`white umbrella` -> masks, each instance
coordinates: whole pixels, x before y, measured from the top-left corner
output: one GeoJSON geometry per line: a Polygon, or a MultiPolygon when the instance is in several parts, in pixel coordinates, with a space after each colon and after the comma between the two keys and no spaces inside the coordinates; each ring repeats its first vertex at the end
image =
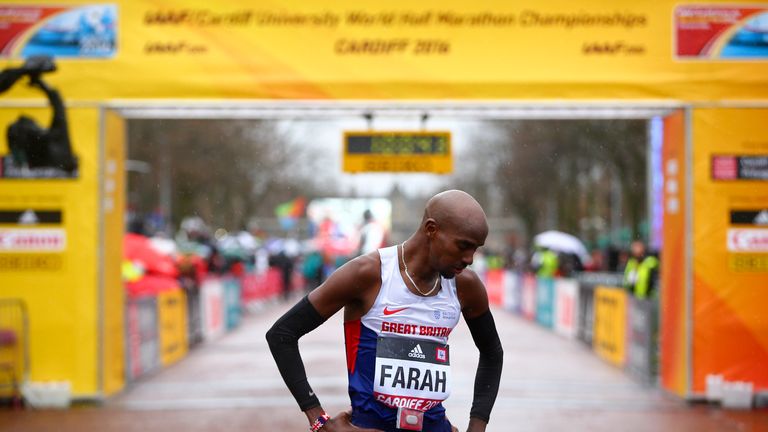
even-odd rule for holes
{"type": "Polygon", "coordinates": [[[534,244],[537,246],[545,247],[555,251],[575,254],[581,259],[582,263],[587,263],[592,260],[584,244],[576,236],[559,231],[552,230],[540,233],[534,237],[534,244]]]}

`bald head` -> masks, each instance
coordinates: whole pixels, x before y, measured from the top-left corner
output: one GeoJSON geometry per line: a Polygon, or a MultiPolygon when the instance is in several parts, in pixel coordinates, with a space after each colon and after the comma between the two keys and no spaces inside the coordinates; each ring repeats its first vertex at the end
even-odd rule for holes
{"type": "Polygon", "coordinates": [[[449,229],[465,231],[480,234],[484,237],[487,235],[488,227],[486,216],[480,204],[470,195],[465,192],[458,190],[449,190],[437,194],[428,201],[425,210],[424,221],[430,218],[434,219],[438,224],[449,229]]]}

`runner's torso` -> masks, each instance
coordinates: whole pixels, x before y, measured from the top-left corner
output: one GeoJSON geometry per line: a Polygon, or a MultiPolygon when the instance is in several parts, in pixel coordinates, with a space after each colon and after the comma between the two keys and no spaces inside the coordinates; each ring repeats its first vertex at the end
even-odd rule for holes
{"type": "Polygon", "coordinates": [[[378,250],[381,257],[381,287],[373,306],[358,320],[345,322],[345,334],[349,383],[348,387],[354,416],[378,418],[385,422],[394,421],[397,407],[401,406],[425,412],[425,421],[441,421],[445,415],[441,402],[450,395],[450,353],[448,345],[448,336],[458,322],[461,309],[456,292],[455,279],[441,279],[441,288],[436,296],[424,297],[413,294],[405,284],[399,270],[397,246],[378,250]]]}

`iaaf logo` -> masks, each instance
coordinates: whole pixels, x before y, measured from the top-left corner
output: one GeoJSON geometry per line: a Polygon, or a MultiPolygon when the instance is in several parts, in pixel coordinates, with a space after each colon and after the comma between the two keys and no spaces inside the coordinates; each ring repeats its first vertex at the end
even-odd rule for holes
{"type": "Polygon", "coordinates": [[[409,357],[422,359],[426,359],[426,357],[422,349],[418,343],[408,354],[409,357]]]}
{"type": "Polygon", "coordinates": [[[768,229],[748,229],[729,229],[727,235],[727,247],[729,251],[736,252],[768,252],[768,229]]]}

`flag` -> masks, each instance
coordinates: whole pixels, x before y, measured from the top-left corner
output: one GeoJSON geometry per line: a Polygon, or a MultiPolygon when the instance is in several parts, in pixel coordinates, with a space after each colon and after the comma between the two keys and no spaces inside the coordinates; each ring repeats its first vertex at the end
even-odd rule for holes
{"type": "Polygon", "coordinates": [[[284,230],[289,230],[294,228],[298,218],[304,215],[306,205],[306,201],[304,197],[299,197],[287,202],[279,204],[275,209],[275,214],[278,218],[281,226],[284,230]]]}

